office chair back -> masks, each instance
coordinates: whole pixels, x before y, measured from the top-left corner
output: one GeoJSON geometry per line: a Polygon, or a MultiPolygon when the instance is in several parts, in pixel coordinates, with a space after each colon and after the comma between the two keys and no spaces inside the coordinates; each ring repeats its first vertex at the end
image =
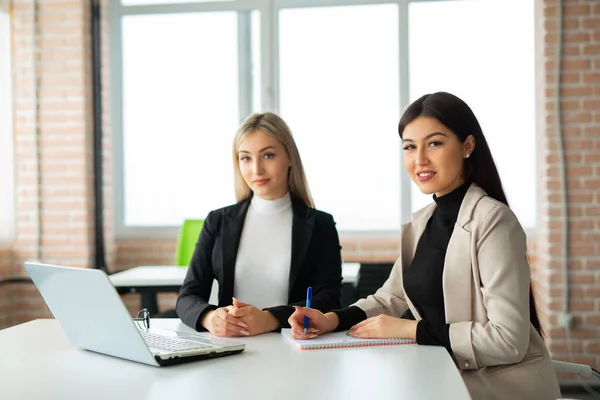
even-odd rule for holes
{"type": "Polygon", "coordinates": [[[388,278],[393,267],[393,263],[361,263],[358,275],[356,291],[357,298],[365,298],[369,295],[374,294],[385,282],[388,278]]]}
{"type": "Polygon", "coordinates": [[[194,219],[186,219],[183,223],[178,239],[175,261],[175,265],[182,266],[188,266],[190,262],[200,233],[204,222],[204,220],[194,219]]]}

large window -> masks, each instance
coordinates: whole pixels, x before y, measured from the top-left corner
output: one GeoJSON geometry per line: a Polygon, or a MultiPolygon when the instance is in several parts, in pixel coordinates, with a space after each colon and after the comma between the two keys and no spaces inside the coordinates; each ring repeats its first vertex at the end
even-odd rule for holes
{"type": "Polygon", "coordinates": [[[279,109],[283,118],[292,126],[306,169],[308,179],[317,207],[333,213],[340,231],[397,231],[400,227],[400,144],[394,129],[400,116],[399,81],[398,6],[394,4],[356,6],[282,9],[279,16],[279,109]],[[330,28],[335,20],[335,29],[330,28]]]}
{"type": "Polygon", "coordinates": [[[9,0],[0,0],[0,189],[0,247],[6,246],[12,239],[14,227],[14,213],[13,144],[12,117],[12,97],[10,65],[11,60],[10,39],[9,0]]]}
{"type": "MultiPolygon", "coordinates": [[[[534,1],[510,0],[459,1],[418,2],[410,4],[410,42],[410,92],[411,102],[427,92],[446,91],[461,97],[472,108],[480,123],[496,162],[511,207],[525,228],[534,228],[536,221],[536,177],[534,65],[534,1]]],[[[415,211],[433,200],[428,196],[424,196],[413,184],[412,197],[412,207],[415,211]]]]}
{"type": "Polygon", "coordinates": [[[240,118],[238,109],[239,97],[237,39],[237,12],[214,12],[158,15],[136,15],[123,18],[122,28],[123,46],[123,118],[124,194],[126,203],[124,225],[135,226],[175,225],[198,212],[228,204],[232,198],[232,186],[229,178],[232,174],[230,155],[231,132],[235,131],[240,118]]]}
{"type": "Polygon", "coordinates": [[[416,193],[403,170],[397,124],[403,108],[423,93],[444,90],[455,93],[471,104],[481,121],[501,171],[509,199],[526,227],[534,224],[535,171],[533,117],[533,2],[488,0],[415,2],[383,0],[232,0],[226,1],[110,0],[113,109],[116,139],[116,235],[172,234],[184,218],[203,218],[210,210],[234,203],[231,144],[237,126],[251,112],[267,110],[278,112],[291,126],[305,166],[308,180],[317,208],[333,214],[341,232],[388,232],[396,234],[413,210],[432,200],[416,193]],[[515,157],[514,147],[504,142],[508,130],[522,141],[517,153],[530,163],[514,180],[515,170],[507,160],[515,157]],[[510,32],[500,25],[502,10],[519,10],[505,17],[512,22],[510,32]],[[511,90],[513,94],[510,121],[502,109],[511,90]],[[518,56],[520,63],[510,62],[518,56]]]}

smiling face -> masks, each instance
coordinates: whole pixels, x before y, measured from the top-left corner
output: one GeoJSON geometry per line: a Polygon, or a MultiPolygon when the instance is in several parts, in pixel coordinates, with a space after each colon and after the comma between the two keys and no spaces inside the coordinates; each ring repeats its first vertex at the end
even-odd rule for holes
{"type": "Polygon", "coordinates": [[[241,174],[246,183],[255,194],[264,199],[269,200],[275,200],[281,198],[289,191],[288,178],[288,172],[291,165],[289,158],[282,144],[271,136],[259,131],[255,131],[244,138],[240,144],[238,154],[238,161],[241,174]]]}
{"type": "Polygon", "coordinates": [[[460,186],[465,182],[463,171],[465,158],[472,153],[475,143],[472,134],[462,144],[455,134],[435,118],[421,116],[408,123],[403,132],[404,165],[409,175],[423,193],[428,194],[434,193],[439,197],[449,193],[460,186]]]}

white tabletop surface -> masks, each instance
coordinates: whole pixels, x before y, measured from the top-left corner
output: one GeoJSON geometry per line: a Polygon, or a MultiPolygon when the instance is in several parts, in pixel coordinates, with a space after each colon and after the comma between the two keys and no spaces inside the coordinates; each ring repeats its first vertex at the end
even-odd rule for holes
{"type": "MultiPolygon", "coordinates": [[[[307,351],[298,350],[278,334],[272,333],[242,340],[247,346],[242,354],[168,367],[159,368],[94,353],[72,347],[56,320],[37,320],[0,331],[0,399],[213,399],[222,400],[283,399],[287,400],[328,399],[393,400],[404,399],[469,399],[469,395],[457,369],[445,349],[441,347],[410,345],[307,351]]],[[[152,320],[152,326],[192,331],[176,319],[152,320]]]]}
{"type": "MultiPolygon", "coordinates": [[[[176,286],[182,284],[189,267],[181,266],[140,266],[134,268],[113,274],[108,276],[115,287],[138,286],[176,286]]],[[[357,278],[358,272],[360,267],[360,263],[342,263],[342,269],[343,281],[347,283],[355,283],[357,278]]]]}

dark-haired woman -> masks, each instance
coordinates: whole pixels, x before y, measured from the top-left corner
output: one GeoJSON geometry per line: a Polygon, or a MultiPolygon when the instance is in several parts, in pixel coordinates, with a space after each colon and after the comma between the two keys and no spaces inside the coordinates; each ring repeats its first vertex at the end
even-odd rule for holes
{"type": "Polygon", "coordinates": [[[299,339],[310,339],[334,330],[349,330],[350,335],[360,338],[415,338],[418,344],[443,346],[452,354],[473,399],[556,399],[560,392],[544,341],[531,290],[530,271],[526,256],[526,235],[509,207],[492,155],[477,119],[467,104],[456,96],[443,92],[422,96],[408,107],[399,122],[399,134],[403,144],[405,169],[423,193],[433,194],[434,203],[415,213],[411,222],[404,226],[401,233],[402,252],[385,284],[375,293],[347,308],[324,314],[316,310],[298,307],[289,320],[294,336],[299,339]],[[310,317],[310,328],[305,336],[302,326],[304,315],[310,317]],[[412,314],[414,320],[401,317],[412,314]]]}

